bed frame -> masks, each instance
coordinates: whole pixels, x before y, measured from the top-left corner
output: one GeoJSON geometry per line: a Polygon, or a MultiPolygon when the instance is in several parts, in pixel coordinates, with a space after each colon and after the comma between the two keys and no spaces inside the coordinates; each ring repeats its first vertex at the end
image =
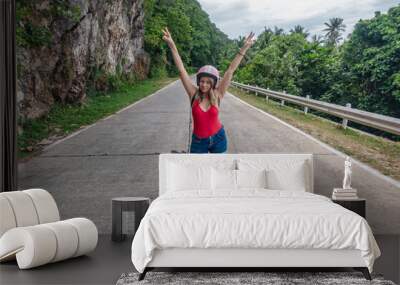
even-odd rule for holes
{"type": "Polygon", "coordinates": [[[284,268],[290,271],[290,268],[328,268],[349,267],[362,272],[367,281],[372,279],[359,250],[331,250],[309,249],[242,249],[234,248],[218,249],[212,248],[208,249],[178,248],[169,248],[171,249],[155,250],[153,259],[139,276],[139,280],[143,280],[147,272],[157,268],[212,268],[231,268],[237,271],[245,271],[250,269],[259,268],[259,269],[284,268]]]}
{"type": "MultiPolygon", "coordinates": [[[[209,248],[205,249],[193,248],[170,248],[155,250],[153,258],[149,263],[143,272],[139,276],[139,280],[143,280],[148,271],[158,268],[231,268],[237,271],[246,271],[246,269],[263,268],[338,268],[349,267],[362,272],[367,281],[372,279],[359,250],[341,250],[319,249],[279,249],[231,248],[209,248]]],[[[241,158],[262,157],[274,159],[285,158],[292,158],[298,160],[308,160],[310,168],[309,174],[310,180],[308,192],[313,192],[313,154],[207,154],[208,158],[241,158]]],[[[182,158],[182,154],[160,154],[159,159],[159,194],[165,193],[167,163],[169,159],[182,158]]],[[[205,154],[184,154],[194,160],[201,160],[205,159],[205,154]]]]}

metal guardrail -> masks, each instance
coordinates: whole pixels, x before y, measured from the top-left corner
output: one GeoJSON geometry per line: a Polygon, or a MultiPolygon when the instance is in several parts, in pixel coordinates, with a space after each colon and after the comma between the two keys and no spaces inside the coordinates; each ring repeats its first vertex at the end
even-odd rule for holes
{"type": "Polygon", "coordinates": [[[309,108],[330,114],[343,119],[342,127],[346,128],[347,124],[347,120],[355,122],[394,134],[400,135],[400,119],[352,108],[350,104],[343,106],[312,99],[309,98],[309,96],[305,97],[297,96],[262,88],[239,83],[231,81],[231,85],[246,91],[255,92],[256,96],[259,94],[265,95],[267,100],[270,97],[281,100],[281,106],[286,101],[302,106],[304,106],[304,112],[307,113],[309,108]]]}

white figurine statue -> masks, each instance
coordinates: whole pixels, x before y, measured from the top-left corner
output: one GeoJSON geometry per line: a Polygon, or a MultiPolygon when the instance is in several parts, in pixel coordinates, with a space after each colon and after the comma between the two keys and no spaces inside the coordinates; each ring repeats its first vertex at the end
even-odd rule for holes
{"type": "Polygon", "coordinates": [[[343,181],[343,189],[351,189],[351,185],[350,187],[351,181],[351,173],[352,175],[351,164],[350,158],[351,157],[347,156],[345,162],[344,178],[343,181]]]}

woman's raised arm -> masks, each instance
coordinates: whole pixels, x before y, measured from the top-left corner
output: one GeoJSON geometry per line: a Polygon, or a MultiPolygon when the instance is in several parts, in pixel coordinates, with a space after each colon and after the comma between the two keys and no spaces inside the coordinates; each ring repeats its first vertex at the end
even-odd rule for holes
{"type": "Polygon", "coordinates": [[[166,28],[162,30],[164,34],[163,39],[168,45],[171,50],[176,67],[178,68],[180,77],[184,87],[190,99],[192,98],[197,90],[196,86],[194,85],[185,68],[182,61],[176,46],[173,40],[167,27],[166,28]]]}
{"type": "Polygon", "coordinates": [[[231,82],[233,75],[234,71],[236,70],[240,63],[243,57],[249,48],[254,44],[254,41],[253,36],[255,35],[252,31],[247,37],[245,41],[243,46],[235,57],[226,71],[217,89],[219,91],[221,98],[223,97],[231,82]]]}

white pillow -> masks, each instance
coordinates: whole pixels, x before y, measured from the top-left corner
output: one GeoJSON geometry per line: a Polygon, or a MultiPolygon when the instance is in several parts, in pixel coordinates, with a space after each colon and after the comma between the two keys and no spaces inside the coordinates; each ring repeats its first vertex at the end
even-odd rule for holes
{"type": "Polygon", "coordinates": [[[310,189],[309,172],[310,171],[308,161],[300,160],[293,160],[287,159],[279,160],[247,159],[238,159],[238,168],[241,170],[258,170],[266,168],[267,170],[267,188],[274,190],[303,191],[310,189]]]}
{"type": "Polygon", "coordinates": [[[253,170],[236,170],[237,182],[237,187],[238,189],[243,188],[267,188],[268,183],[267,182],[267,170],[265,169],[255,169],[253,170]]]}
{"type": "Polygon", "coordinates": [[[231,190],[236,190],[236,170],[230,169],[220,169],[212,168],[212,173],[213,189],[217,191],[220,190],[228,190],[233,191],[231,190]]]}
{"type": "Polygon", "coordinates": [[[212,176],[211,167],[207,166],[196,166],[190,165],[190,166],[179,164],[174,163],[170,162],[168,166],[168,177],[167,179],[168,191],[183,191],[187,190],[212,189],[212,176]]]}
{"type": "Polygon", "coordinates": [[[281,190],[296,191],[300,191],[307,192],[307,184],[306,169],[305,160],[300,163],[293,163],[286,167],[275,168],[268,171],[268,188],[271,189],[281,190]]]}

